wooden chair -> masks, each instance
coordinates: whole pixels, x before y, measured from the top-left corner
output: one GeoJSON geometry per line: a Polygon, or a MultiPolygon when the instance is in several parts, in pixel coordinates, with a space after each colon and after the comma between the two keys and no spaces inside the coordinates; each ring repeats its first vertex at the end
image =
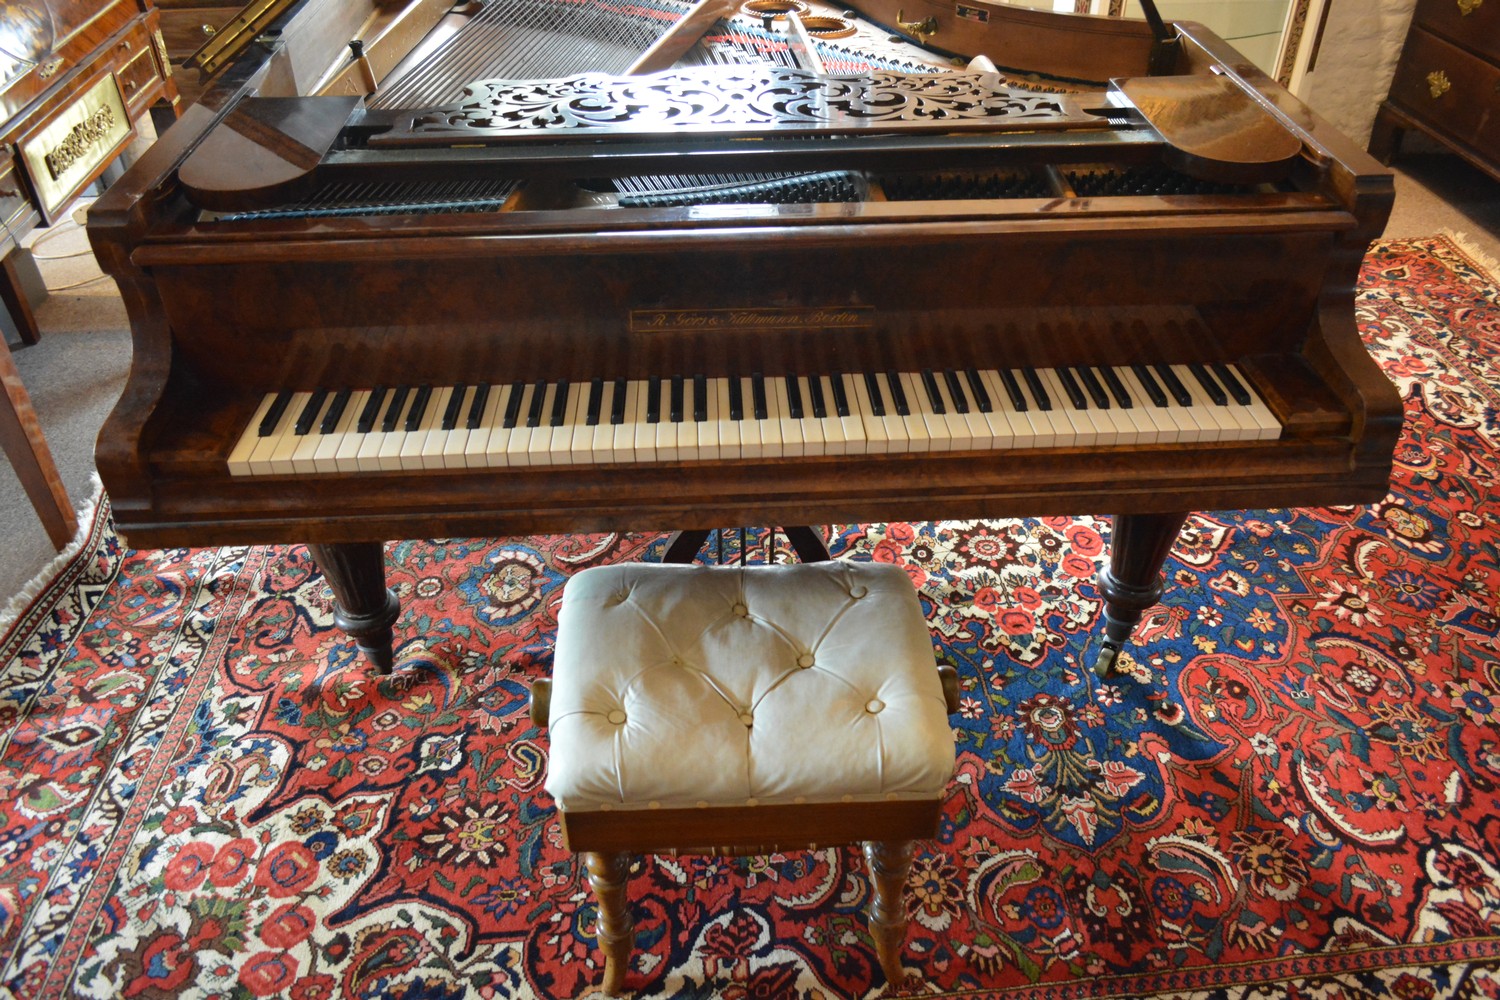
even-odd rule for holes
{"type": "Polygon", "coordinates": [[[633,947],[633,923],[625,903],[631,855],[646,853],[742,855],[862,843],[874,886],[869,921],[879,963],[892,984],[904,979],[900,956],[907,922],[902,896],[916,840],[933,837],[954,760],[954,742],[947,716],[956,706],[957,679],[951,667],[939,672],[916,593],[903,571],[891,565],[837,561],[789,566],[719,567],[631,564],[586,569],[567,584],[561,609],[553,679],[533,686],[532,718],[550,727],[551,749],[546,787],[557,801],[566,845],[582,856],[599,903],[598,939],[605,956],[604,990],[622,990],[633,947]]]}
{"type": "Polygon", "coordinates": [[[66,547],[77,531],[76,516],[8,347],[0,337],[0,382],[4,388],[4,400],[0,407],[0,443],[39,516],[51,542],[59,550],[66,547]]]}

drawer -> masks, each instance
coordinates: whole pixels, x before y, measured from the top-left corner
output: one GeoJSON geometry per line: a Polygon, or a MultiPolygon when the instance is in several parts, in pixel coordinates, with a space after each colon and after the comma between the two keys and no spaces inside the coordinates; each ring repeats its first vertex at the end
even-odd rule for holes
{"type": "Polygon", "coordinates": [[[123,94],[128,104],[135,105],[142,95],[148,92],[157,84],[161,77],[152,51],[151,40],[146,24],[142,20],[114,47],[115,72],[123,94]]]}
{"type": "Polygon", "coordinates": [[[1476,7],[1474,0],[1424,0],[1419,0],[1412,23],[1442,36],[1449,41],[1472,50],[1489,59],[1500,60],[1500,0],[1479,0],[1476,7]],[[1466,7],[1470,13],[1463,13],[1466,7]]]}
{"type": "Polygon", "coordinates": [[[1409,34],[1390,93],[1389,101],[1426,126],[1475,151],[1488,160],[1500,160],[1500,68],[1477,57],[1420,28],[1414,28],[1409,34]]]}
{"type": "Polygon", "coordinates": [[[159,11],[161,31],[171,60],[175,63],[180,63],[204,44],[242,8],[235,6],[209,6],[200,8],[172,9],[163,8],[159,11]]]}

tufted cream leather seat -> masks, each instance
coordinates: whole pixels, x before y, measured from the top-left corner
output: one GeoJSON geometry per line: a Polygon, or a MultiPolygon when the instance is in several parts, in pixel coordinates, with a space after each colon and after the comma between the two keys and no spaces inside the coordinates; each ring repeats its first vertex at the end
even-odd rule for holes
{"type": "Polygon", "coordinates": [[[863,842],[877,883],[871,922],[888,979],[901,979],[898,953],[906,919],[899,893],[910,865],[911,840],[933,836],[945,787],[954,769],[954,742],[947,718],[951,696],[939,674],[917,595],[904,571],[893,565],[834,561],[790,566],[713,567],[632,563],[589,569],[569,580],[563,597],[547,716],[552,741],[546,787],[558,804],[569,848],[584,853],[600,902],[600,941],[607,954],[605,989],[619,990],[630,949],[630,922],[623,905],[628,853],[671,850],[753,853],[759,847],[863,842]]]}
{"type": "Polygon", "coordinates": [[[954,769],[953,743],[929,634],[911,581],[896,565],[830,562],[795,566],[710,567],[627,564],[589,569],[568,582],[560,612],[549,725],[553,746],[546,786],[562,810],[573,811],[938,797],[954,769]]]}

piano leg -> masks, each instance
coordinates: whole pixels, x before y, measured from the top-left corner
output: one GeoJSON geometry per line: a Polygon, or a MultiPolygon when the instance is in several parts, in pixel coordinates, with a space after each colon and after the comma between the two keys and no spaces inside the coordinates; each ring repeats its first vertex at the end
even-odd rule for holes
{"type": "Polygon", "coordinates": [[[1188,513],[1114,515],[1110,565],[1099,572],[1097,583],[1105,602],[1106,636],[1094,669],[1102,676],[1110,676],[1116,659],[1145,610],[1158,602],[1164,590],[1160,572],[1162,565],[1188,513]]]}
{"type": "Polygon", "coordinates": [[[335,599],[335,624],[355,641],[379,674],[389,674],[393,665],[393,626],[400,613],[400,605],[396,594],[385,586],[384,554],[382,542],[309,545],[308,549],[322,571],[335,599]]]}

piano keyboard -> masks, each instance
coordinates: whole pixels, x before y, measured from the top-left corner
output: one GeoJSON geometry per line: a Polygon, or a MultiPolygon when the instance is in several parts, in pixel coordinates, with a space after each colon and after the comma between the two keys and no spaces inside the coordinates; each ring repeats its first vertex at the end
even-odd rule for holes
{"type": "Polygon", "coordinates": [[[546,381],[267,393],[227,458],[231,475],[252,476],[496,467],[754,459],[821,455],[1018,449],[1275,439],[1282,431],[1276,418],[1233,365],[1154,365],[846,373],[829,375],[716,377],[673,375],[636,380],[546,381]]]}

